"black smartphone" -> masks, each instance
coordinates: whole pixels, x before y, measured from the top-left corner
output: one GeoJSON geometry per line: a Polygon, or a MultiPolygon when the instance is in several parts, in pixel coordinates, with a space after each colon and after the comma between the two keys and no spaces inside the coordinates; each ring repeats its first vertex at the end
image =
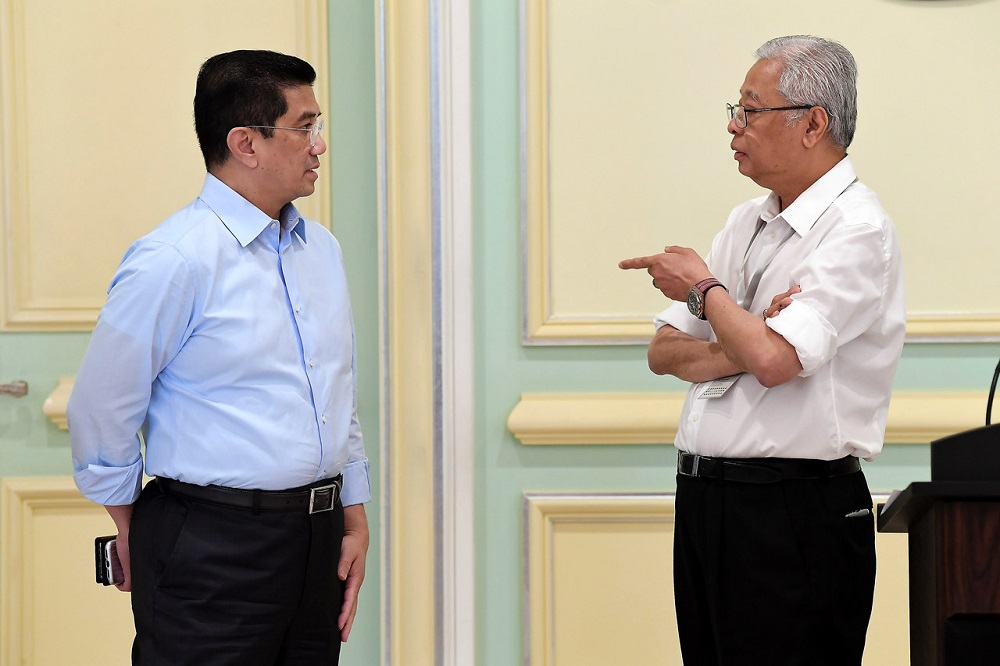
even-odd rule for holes
{"type": "Polygon", "coordinates": [[[95,538],[96,582],[106,586],[119,584],[124,582],[124,575],[121,563],[117,551],[116,535],[102,536],[95,538]]]}

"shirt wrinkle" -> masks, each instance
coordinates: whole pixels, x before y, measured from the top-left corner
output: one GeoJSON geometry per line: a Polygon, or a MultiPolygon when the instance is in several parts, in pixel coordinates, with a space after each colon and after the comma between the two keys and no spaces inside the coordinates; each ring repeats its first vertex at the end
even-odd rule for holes
{"type": "Polygon", "coordinates": [[[281,210],[282,223],[290,230],[279,257],[253,250],[252,243],[274,222],[210,173],[199,197],[133,245],[122,260],[80,368],[67,410],[77,485],[85,496],[104,505],[130,504],[137,498],[144,463],[146,473],[198,484],[276,490],[297,487],[344,473],[343,502],[345,506],[371,500],[367,461],[357,417],[355,337],[341,250],[335,238],[321,225],[302,217],[292,204],[281,210]],[[143,457],[138,432],[147,443],[143,457]],[[307,226],[313,242],[306,246],[307,226]]]}
{"type": "MultiPolygon", "coordinates": [[[[800,285],[803,291],[791,297],[792,303],[766,324],[793,346],[804,369],[800,375],[777,387],[766,388],[746,373],[719,399],[697,399],[708,383],[692,384],[683,407],[675,445],[682,450],[703,455],[744,458],[772,456],[831,460],[848,454],[872,460],[881,450],[893,381],[905,334],[905,306],[900,251],[894,225],[874,193],[858,181],[850,159],[845,157],[786,209],[778,214],[776,194],[758,197],[735,208],[705,259],[711,272],[725,285],[734,285],[757,220],[781,218],[801,235],[784,244],[763,273],[748,310],[758,316],[776,295],[800,285]]],[[[675,303],[654,318],[655,326],[669,325],[700,340],[718,341],[709,324],[692,316],[684,303],[675,303]]]]}

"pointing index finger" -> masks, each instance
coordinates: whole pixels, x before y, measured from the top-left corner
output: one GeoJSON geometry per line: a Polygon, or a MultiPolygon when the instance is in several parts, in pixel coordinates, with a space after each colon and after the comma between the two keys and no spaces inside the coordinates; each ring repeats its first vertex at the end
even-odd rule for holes
{"type": "Polygon", "coordinates": [[[638,257],[620,261],[618,265],[620,269],[626,270],[631,269],[647,269],[652,266],[652,257],[646,256],[642,257],[638,257]]]}

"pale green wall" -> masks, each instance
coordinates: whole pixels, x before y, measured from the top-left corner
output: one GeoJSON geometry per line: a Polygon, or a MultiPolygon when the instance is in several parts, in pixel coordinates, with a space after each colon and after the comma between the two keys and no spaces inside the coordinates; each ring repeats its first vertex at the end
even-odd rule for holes
{"type": "MultiPolygon", "coordinates": [[[[333,226],[343,247],[353,301],[358,348],[359,386],[359,414],[370,459],[374,496],[379,497],[379,479],[377,228],[375,37],[375,11],[371,0],[338,0],[329,5],[330,53],[330,108],[327,113],[329,151],[323,158],[324,177],[332,184],[333,226]]],[[[0,396],[0,476],[71,475],[72,467],[68,435],[42,415],[42,403],[62,376],[75,376],[89,337],[87,333],[0,333],[0,384],[23,378],[29,385],[29,396],[19,399],[0,396]]],[[[378,665],[380,652],[379,505],[374,501],[367,509],[372,537],[365,584],[362,589],[360,609],[351,639],[344,649],[344,663],[360,666],[378,665]]]]}
{"type": "Polygon", "coordinates": [[[358,614],[350,640],[343,648],[342,663],[352,666],[374,666],[380,663],[380,614],[381,596],[379,551],[381,544],[379,453],[380,441],[378,352],[379,348],[377,201],[376,90],[375,62],[376,52],[374,3],[369,0],[337,0],[329,2],[330,95],[328,152],[324,157],[328,177],[332,183],[333,230],[343,248],[351,293],[357,344],[359,380],[358,409],[369,461],[374,501],[366,507],[371,537],[365,583],[362,589],[358,614]]]}
{"type": "MultiPolygon", "coordinates": [[[[474,0],[472,28],[475,216],[476,236],[477,424],[477,553],[478,665],[505,666],[521,662],[523,653],[522,574],[522,493],[526,491],[671,491],[674,487],[674,448],[667,446],[521,446],[508,431],[505,423],[521,392],[665,391],[687,388],[681,381],[653,376],[646,367],[644,347],[525,347],[520,344],[521,266],[519,121],[518,0],[474,0]]],[[[905,390],[987,390],[1000,352],[1000,344],[907,344],[895,386],[905,390]]],[[[929,478],[929,448],[924,444],[887,446],[879,459],[864,466],[873,492],[886,491],[929,478]]],[[[748,52],[746,63],[732,63],[735,91],[752,57],[748,52]]],[[[760,42],[774,35],[760,35],[760,42]]]]}
{"type": "Polygon", "coordinates": [[[0,476],[66,475],[72,473],[68,434],[55,426],[42,412],[42,405],[47,396],[55,389],[60,377],[75,375],[89,336],[82,333],[46,333],[42,334],[2,333],[0,337],[0,383],[8,383],[15,380],[25,380],[29,386],[29,395],[17,399],[7,396],[0,396],[0,476]]]}
{"type": "MultiPolygon", "coordinates": [[[[522,555],[521,494],[527,490],[669,490],[673,488],[672,448],[661,446],[569,447],[520,447],[504,423],[522,391],[677,390],[681,384],[654,377],[647,371],[642,347],[524,348],[520,343],[520,265],[518,79],[518,0],[473,0],[474,171],[476,244],[476,553],[478,663],[483,666],[518,664],[522,655],[521,572],[522,555]]],[[[378,496],[378,346],[375,129],[374,3],[364,0],[330,2],[331,96],[329,144],[324,166],[333,187],[334,229],[343,244],[354,301],[360,372],[359,408],[378,496]]],[[[41,403],[60,377],[75,374],[88,335],[0,333],[0,382],[27,379],[32,390],[26,399],[0,398],[0,476],[57,475],[71,473],[68,437],[41,415],[41,403]]],[[[906,347],[896,387],[911,390],[986,390],[1000,350],[1000,345],[920,344],[906,347]]],[[[377,663],[380,589],[378,577],[379,507],[377,502],[367,507],[373,535],[367,577],[355,632],[344,653],[344,663],[362,666],[377,663]]],[[[926,445],[894,446],[866,468],[873,490],[887,490],[929,477],[926,445]]]]}

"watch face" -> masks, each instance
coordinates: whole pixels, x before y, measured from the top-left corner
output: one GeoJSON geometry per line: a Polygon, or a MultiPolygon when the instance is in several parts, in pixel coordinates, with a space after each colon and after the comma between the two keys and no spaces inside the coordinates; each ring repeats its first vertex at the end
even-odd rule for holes
{"type": "Polygon", "coordinates": [[[697,288],[693,287],[688,291],[687,302],[688,308],[690,313],[695,316],[701,318],[703,311],[703,295],[697,288]]]}

